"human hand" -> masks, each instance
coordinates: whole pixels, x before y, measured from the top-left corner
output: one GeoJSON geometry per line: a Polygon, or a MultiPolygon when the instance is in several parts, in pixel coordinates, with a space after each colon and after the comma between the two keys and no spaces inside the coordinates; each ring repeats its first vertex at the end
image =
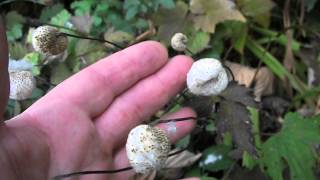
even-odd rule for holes
{"type": "MultiPolygon", "coordinates": [[[[48,179],[58,175],[76,171],[118,169],[129,166],[124,147],[128,133],[131,129],[140,124],[162,107],[184,87],[187,72],[191,66],[192,62],[191,58],[184,56],[177,56],[169,60],[166,49],[156,42],[149,41],[138,44],[116,53],[88,67],[57,86],[23,113],[0,126],[0,174],[3,179],[48,179]]],[[[177,122],[177,133],[168,135],[172,144],[190,132],[194,126],[194,122],[190,121],[177,122]]],[[[129,179],[134,176],[134,171],[126,171],[117,174],[89,175],[79,177],[86,179],[129,179]]],[[[175,113],[166,115],[165,119],[171,118],[195,116],[194,112],[188,108],[184,108],[175,113]]]]}

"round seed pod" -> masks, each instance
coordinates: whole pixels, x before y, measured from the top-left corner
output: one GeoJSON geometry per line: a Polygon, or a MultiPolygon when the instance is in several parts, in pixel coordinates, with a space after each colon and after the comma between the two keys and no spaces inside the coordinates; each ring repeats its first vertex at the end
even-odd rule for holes
{"type": "Polygon", "coordinates": [[[143,174],[147,174],[152,170],[158,170],[162,168],[168,156],[170,149],[170,143],[168,138],[164,132],[160,129],[156,127],[152,127],[148,125],[139,125],[130,131],[129,135],[127,140],[126,147],[127,156],[131,165],[135,171],[135,172],[143,174]]]}
{"type": "Polygon", "coordinates": [[[68,43],[68,39],[66,35],[62,34],[61,33],[58,29],[50,26],[40,26],[33,32],[32,39],[32,44],[35,50],[41,53],[49,55],[56,55],[62,53],[67,47],[68,43]]]}
{"type": "Polygon", "coordinates": [[[19,100],[24,100],[28,98],[32,95],[32,93],[36,86],[36,81],[31,71],[11,71],[9,72],[10,82],[10,96],[9,94],[10,99],[19,100]]]}
{"type": "Polygon", "coordinates": [[[175,33],[171,39],[171,46],[174,50],[179,51],[185,51],[187,47],[188,37],[181,33],[176,33],[176,35],[175,33]]]}
{"type": "Polygon", "coordinates": [[[208,96],[217,95],[221,93],[227,86],[229,81],[228,76],[226,71],[219,60],[211,58],[206,58],[198,60],[194,63],[193,64],[187,75],[187,85],[190,92],[196,95],[208,96]]]}

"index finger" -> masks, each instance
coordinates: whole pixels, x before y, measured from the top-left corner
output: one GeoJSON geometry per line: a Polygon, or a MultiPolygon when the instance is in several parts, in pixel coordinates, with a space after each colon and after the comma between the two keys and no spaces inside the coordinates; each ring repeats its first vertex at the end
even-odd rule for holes
{"type": "Polygon", "coordinates": [[[74,106],[79,108],[88,113],[90,117],[94,117],[100,114],[105,110],[115,97],[119,95],[140,80],[152,74],[165,65],[168,60],[168,56],[167,51],[160,43],[152,41],[147,41],[134,45],[116,53],[86,68],[60,84],[43,98],[31,107],[30,112],[34,106],[41,106],[41,105],[49,102],[54,99],[60,99],[64,101],[69,101],[74,106]]]}

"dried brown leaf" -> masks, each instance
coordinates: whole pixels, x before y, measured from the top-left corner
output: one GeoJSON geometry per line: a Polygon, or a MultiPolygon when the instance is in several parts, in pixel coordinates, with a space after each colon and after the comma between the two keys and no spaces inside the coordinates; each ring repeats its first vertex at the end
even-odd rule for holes
{"type": "Polygon", "coordinates": [[[254,82],[254,87],[253,87],[255,98],[256,96],[255,100],[260,101],[261,97],[262,96],[269,95],[273,93],[273,86],[274,76],[270,70],[268,68],[264,67],[260,68],[257,72],[257,70],[258,69],[249,67],[236,63],[228,62],[228,61],[224,64],[229,67],[233,73],[235,77],[235,80],[239,82],[238,83],[247,86],[245,87],[250,87],[254,82]]]}

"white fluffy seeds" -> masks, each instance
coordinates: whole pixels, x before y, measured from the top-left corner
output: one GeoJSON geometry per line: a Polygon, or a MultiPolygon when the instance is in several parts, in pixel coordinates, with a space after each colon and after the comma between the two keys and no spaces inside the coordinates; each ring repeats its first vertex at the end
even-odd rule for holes
{"type": "Polygon", "coordinates": [[[219,94],[227,87],[228,83],[228,78],[226,70],[223,67],[220,61],[212,58],[206,58],[198,60],[194,63],[193,64],[187,75],[187,85],[190,92],[196,95],[210,96],[219,94]]]}
{"type": "Polygon", "coordinates": [[[171,39],[171,46],[174,50],[178,51],[182,51],[186,50],[187,46],[188,39],[184,34],[180,33],[176,33],[171,39]]]}
{"type": "Polygon", "coordinates": [[[12,99],[19,100],[24,100],[28,98],[32,95],[32,93],[36,86],[36,82],[32,72],[28,71],[11,71],[9,72],[10,80],[10,93],[9,97],[12,99]]]}
{"type": "Polygon", "coordinates": [[[157,170],[161,169],[165,162],[168,156],[170,149],[170,143],[168,138],[164,132],[160,129],[156,127],[152,127],[148,125],[139,125],[130,131],[127,141],[126,146],[126,150],[129,161],[132,167],[134,168],[135,172],[139,173],[146,174],[152,170],[157,170]]]}
{"type": "Polygon", "coordinates": [[[58,29],[50,26],[39,26],[33,33],[32,40],[32,44],[35,50],[44,54],[51,55],[56,55],[61,53],[67,48],[68,40],[67,36],[62,34],[61,33],[58,29]]]}

